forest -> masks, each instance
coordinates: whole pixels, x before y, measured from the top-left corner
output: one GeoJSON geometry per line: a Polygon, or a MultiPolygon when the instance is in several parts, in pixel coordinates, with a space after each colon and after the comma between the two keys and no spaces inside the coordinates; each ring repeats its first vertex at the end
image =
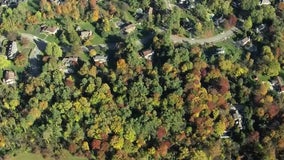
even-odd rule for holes
{"type": "Polygon", "coordinates": [[[7,160],[17,149],[41,154],[46,158],[61,159],[62,150],[67,150],[73,155],[90,159],[175,159],[208,160],[232,159],[239,160],[263,159],[268,160],[284,159],[284,69],[284,1],[272,0],[270,4],[263,4],[258,0],[187,0],[183,1],[159,0],[109,0],[105,1],[95,0],[29,0],[18,2],[16,7],[0,6],[0,79],[0,157],[7,160]],[[227,34],[232,28],[237,28],[232,37],[220,42],[194,44],[193,40],[204,39],[217,35],[227,34]],[[181,43],[174,42],[173,35],[182,37],[187,40],[181,43]],[[17,53],[13,56],[14,47],[12,42],[16,42],[17,53]],[[131,23],[135,26],[134,31],[128,30],[131,23]],[[147,57],[146,51],[151,51],[151,56],[147,57]]]}

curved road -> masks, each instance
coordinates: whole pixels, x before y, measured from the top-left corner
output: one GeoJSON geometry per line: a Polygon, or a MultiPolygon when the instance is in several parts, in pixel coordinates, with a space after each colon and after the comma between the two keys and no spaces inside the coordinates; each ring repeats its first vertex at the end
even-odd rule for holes
{"type": "Polygon", "coordinates": [[[229,38],[234,35],[234,32],[238,32],[239,30],[238,28],[234,27],[229,30],[225,31],[220,34],[216,35],[212,37],[206,38],[196,39],[192,39],[184,37],[176,36],[178,35],[172,35],[171,37],[171,41],[172,39],[173,43],[179,43],[188,42],[190,44],[198,44],[213,43],[220,42],[225,40],[229,38]]]}
{"type": "MultiPolygon", "coordinates": [[[[181,37],[177,35],[172,35],[171,37],[171,41],[172,39],[173,43],[182,43],[186,42],[190,44],[200,44],[211,43],[215,43],[223,41],[229,38],[235,34],[235,32],[238,32],[239,30],[238,28],[234,27],[230,29],[214,36],[213,37],[196,39],[191,38],[181,37]]],[[[39,45],[38,48],[43,48],[45,44],[43,44],[48,42],[44,39],[42,39],[31,34],[23,33],[22,32],[22,36],[26,37],[31,40],[41,40],[42,43],[37,44],[39,45]]],[[[146,36],[140,40],[138,40],[135,42],[139,45],[141,45],[145,44],[154,37],[154,34],[149,34],[151,35],[146,36]]],[[[115,49],[116,43],[109,43],[107,44],[100,44],[100,46],[108,47],[110,49],[115,49]]]]}

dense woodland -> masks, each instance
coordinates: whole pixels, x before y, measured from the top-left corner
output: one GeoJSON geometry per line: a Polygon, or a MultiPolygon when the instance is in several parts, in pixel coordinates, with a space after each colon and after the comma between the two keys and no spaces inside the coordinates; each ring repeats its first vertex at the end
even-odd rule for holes
{"type": "Polygon", "coordinates": [[[174,9],[169,11],[165,0],[111,0],[107,1],[85,0],[66,0],[61,4],[56,4],[46,0],[30,0],[20,3],[17,8],[1,8],[0,31],[8,40],[17,40],[23,46],[30,42],[21,36],[21,32],[39,30],[41,24],[56,25],[62,30],[54,36],[58,41],[48,42],[40,57],[41,73],[35,77],[29,74],[28,53],[20,53],[13,61],[0,57],[0,70],[13,69],[19,78],[14,86],[0,82],[0,155],[4,156],[20,148],[33,152],[39,152],[46,157],[60,158],[61,149],[67,149],[72,154],[93,159],[172,159],[213,160],[226,159],[284,159],[284,96],[273,90],[264,82],[284,73],[284,7],[284,3],[273,0],[271,5],[259,6],[259,0],[242,0],[238,9],[232,8],[232,0],[198,0],[194,9],[174,9]],[[229,54],[215,56],[209,50],[214,48],[214,44],[192,45],[186,43],[174,44],[170,38],[172,34],[190,35],[180,24],[184,18],[189,18],[193,26],[192,36],[203,37],[213,35],[237,25],[237,19],[244,19],[242,31],[236,38],[250,36],[256,44],[257,52],[251,52],[241,49],[232,50],[229,54]],[[136,42],[141,33],[137,32],[122,36],[114,35],[115,30],[111,20],[117,18],[128,21],[136,22],[135,18],[131,20],[127,19],[133,16],[138,8],[148,10],[150,6],[154,8],[153,15],[141,21],[142,25],[141,30],[155,32],[154,37],[144,48],[152,48],[155,52],[152,61],[140,57],[139,53],[141,49],[136,42]],[[86,53],[80,46],[92,46],[91,40],[82,41],[76,31],[76,26],[82,22],[89,22],[95,28],[96,36],[113,39],[122,42],[116,51],[96,49],[86,53]],[[79,57],[78,64],[74,65],[75,72],[67,75],[61,71],[62,58],[70,55],[79,57]],[[231,105],[239,106],[242,117],[242,129],[238,128],[230,111],[231,105]],[[227,19],[217,30],[212,19],[208,18],[209,14],[222,15],[227,19]],[[91,57],[96,54],[108,55],[108,63],[94,63],[91,57]],[[262,35],[256,34],[253,28],[263,23],[267,24],[268,30],[262,35]],[[167,28],[163,33],[156,32],[158,26],[163,26],[167,28]],[[229,138],[221,138],[225,131],[230,131],[229,138]],[[267,80],[255,79],[256,75],[267,80]]]}

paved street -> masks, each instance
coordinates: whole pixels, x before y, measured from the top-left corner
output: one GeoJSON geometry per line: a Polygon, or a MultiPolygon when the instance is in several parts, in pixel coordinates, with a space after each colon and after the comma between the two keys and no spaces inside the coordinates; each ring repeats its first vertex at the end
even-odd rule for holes
{"type": "Polygon", "coordinates": [[[240,30],[235,27],[234,27],[227,31],[224,31],[223,33],[216,35],[212,37],[206,38],[196,39],[192,39],[184,37],[180,37],[176,35],[172,35],[171,38],[171,40],[175,43],[179,43],[188,42],[190,44],[200,44],[211,43],[215,43],[223,41],[229,38],[234,35],[234,32],[238,32],[236,31],[240,30]]]}

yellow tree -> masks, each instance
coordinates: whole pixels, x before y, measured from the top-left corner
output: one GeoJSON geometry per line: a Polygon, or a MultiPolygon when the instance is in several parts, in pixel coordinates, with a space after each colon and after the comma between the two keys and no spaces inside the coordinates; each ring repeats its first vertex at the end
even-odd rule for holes
{"type": "Polygon", "coordinates": [[[92,20],[95,22],[97,22],[99,18],[99,7],[95,7],[94,11],[93,9],[92,20]]]}

